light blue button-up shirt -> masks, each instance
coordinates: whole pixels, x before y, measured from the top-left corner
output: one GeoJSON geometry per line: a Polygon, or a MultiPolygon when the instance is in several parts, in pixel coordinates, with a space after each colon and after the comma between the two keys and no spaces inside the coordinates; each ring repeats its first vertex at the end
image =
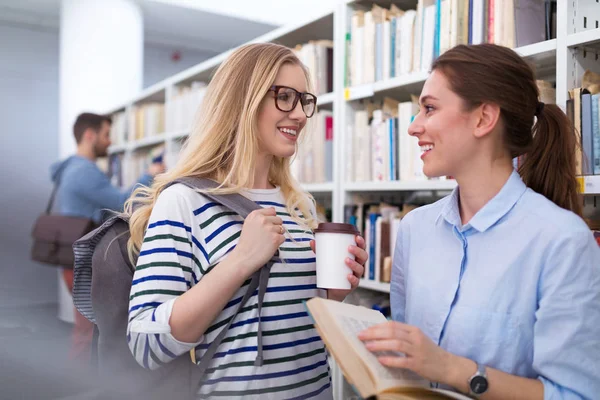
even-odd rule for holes
{"type": "Polygon", "coordinates": [[[544,384],[544,399],[600,399],[600,250],[591,232],[583,220],[526,187],[517,172],[513,172],[501,191],[482,208],[466,225],[462,226],[458,205],[458,188],[449,196],[437,202],[412,211],[401,222],[394,255],[391,289],[391,305],[394,320],[419,327],[425,334],[447,351],[514,375],[540,379],[544,384]]]}

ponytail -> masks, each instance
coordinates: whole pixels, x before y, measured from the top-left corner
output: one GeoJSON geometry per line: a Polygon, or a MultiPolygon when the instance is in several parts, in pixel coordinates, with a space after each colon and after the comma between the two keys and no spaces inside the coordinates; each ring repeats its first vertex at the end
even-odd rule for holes
{"type": "Polygon", "coordinates": [[[576,161],[575,157],[576,151],[581,151],[577,134],[572,123],[560,108],[552,103],[536,108],[537,120],[533,128],[533,140],[529,151],[525,155],[523,164],[519,167],[519,172],[525,184],[533,190],[543,195],[559,206],[582,216],[582,206],[576,178],[576,161]]]}

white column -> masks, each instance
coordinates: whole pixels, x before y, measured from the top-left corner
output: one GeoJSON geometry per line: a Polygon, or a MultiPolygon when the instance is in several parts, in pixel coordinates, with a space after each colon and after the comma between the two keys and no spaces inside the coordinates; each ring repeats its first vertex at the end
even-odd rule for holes
{"type": "MultiPolygon", "coordinates": [[[[125,102],[142,90],[143,74],[143,17],[139,6],[135,0],[62,0],[60,24],[60,96],[59,156],[64,158],[74,153],[76,148],[72,129],[76,116],[83,111],[104,113],[116,106],[125,102]]],[[[59,272],[59,318],[68,321],[73,320],[71,299],[59,272]]]]}

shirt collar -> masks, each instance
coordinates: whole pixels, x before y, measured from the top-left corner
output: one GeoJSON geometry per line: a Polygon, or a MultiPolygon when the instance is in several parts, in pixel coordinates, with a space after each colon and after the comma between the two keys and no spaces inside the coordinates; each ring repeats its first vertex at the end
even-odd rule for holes
{"type": "Polygon", "coordinates": [[[472,227],[480,232],[484,232],[496,223],[512,209],[527,188],[517,171],[514,169],[509,178],[502,188],[499,193],[495,196],[478,211],[463,228],[459,210],[459,187],[457,186],[453,191],[442,208],[439,217],[443,218],[450,224],[460,228],[462,232],[472,227]]]}

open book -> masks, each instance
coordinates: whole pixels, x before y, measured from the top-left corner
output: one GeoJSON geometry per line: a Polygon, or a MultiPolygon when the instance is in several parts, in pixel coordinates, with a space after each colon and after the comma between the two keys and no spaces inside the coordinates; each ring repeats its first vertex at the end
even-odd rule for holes
{"type": "Polygon", "coordinates": [[[357,336],[359,332],[369,327],[386,321],[385,317],[379,311],[316,297],[305,303],[315,323],[315,327],[349,383],[355,388],[364,400],[374,395],[377,399],[470,399],[461,394],[439,389],[432,389],[427,381],[411,371],[383,366],[378,360],[376,354],[369,351],[357,336]]]}

